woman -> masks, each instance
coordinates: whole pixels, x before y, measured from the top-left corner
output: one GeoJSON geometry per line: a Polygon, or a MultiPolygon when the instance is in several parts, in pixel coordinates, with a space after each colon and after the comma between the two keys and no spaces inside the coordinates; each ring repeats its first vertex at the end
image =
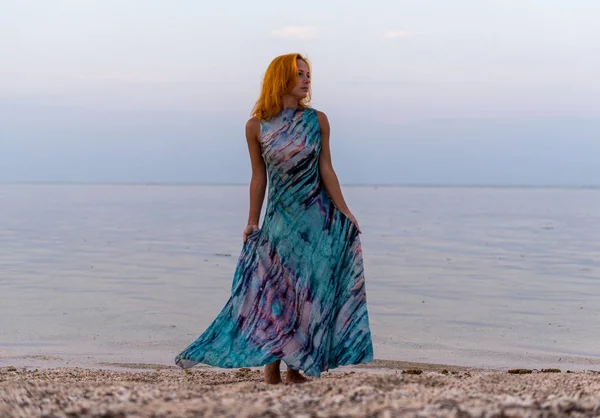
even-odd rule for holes
{"type": "Polygon", "coordinates": [[[373,361],[373,351],[367,309],[359,225],[345,202],[331,161],[329,143],[329,125],[326,115],[309,107],[311,79],[309,61],[298,53],[276,57],[270,64],[264,77],[261,94],[253,110],[253,117],[246,123],[246,135],[252,168],[249,219],[243,233],[243,246],[234,275],[231,296],[224,308],[205,332],[174,360],[184,369],[202,363],[227,368],[265,365],[265,382],[272,384],[281,383],[280,362],[284,361],[288,366],[287,383],[301,383],[307,380],[299,370],[310,376],[320,376],[321,372],[343,365],[373,361]],[[259,220],[268,178],[269,192],[263,225],[259,229],[259,220]]]}

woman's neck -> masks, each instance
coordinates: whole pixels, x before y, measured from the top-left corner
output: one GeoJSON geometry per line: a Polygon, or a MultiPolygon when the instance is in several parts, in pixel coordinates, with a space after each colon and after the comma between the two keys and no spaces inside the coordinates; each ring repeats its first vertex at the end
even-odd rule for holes
{"type": "Polygon", "coordinates": [[[284,108],[295,108],[299,107],[299,102],[297,98],[292,96],[283,96],[283,104],[284,108]]]}

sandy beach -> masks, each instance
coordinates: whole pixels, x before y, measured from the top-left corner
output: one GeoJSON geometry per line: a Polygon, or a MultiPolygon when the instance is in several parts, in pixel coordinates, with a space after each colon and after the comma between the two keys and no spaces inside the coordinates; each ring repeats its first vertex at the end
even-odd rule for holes
{"type": "Polygon", "coordinates": [[[513,374],[506,370],[492,370],[387,361],[376,361],[363,367],[337,369],[302,385],[268,385],[262,382],[262,375],[259,369],[224,370],[198,366],[187,372],[173,367],[148,364],[105,364],[102,369],[80,368],[62,368],[39,369],[8,367],[0,368],[0,417],[141,417],[208,416],[231,417],[431,417],[484,417],[517,416],[538,417],[561,416],[591,417],[600,415],[600,371],[555,372],[533,370],[526,374],[513,374]]]}

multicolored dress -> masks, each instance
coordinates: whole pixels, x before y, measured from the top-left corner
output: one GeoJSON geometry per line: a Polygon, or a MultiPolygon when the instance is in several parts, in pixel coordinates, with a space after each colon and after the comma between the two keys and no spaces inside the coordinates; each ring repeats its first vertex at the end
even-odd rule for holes
{"type": "Polygon", "coordinates": [[[314,109],[286,108],[274,118],[261,122],[260,142],[269,180],[267,205],[261,229],[249,235],[241,251],[234,274],[230,298],[212,324],[174,360],[183,369],[199,363],[225,368],[262,366],[280,359],[293,369],[302,370],[307,376],[319,376],[323,372],[339,366],[373,361],[373,350],[367,308],[361,244],[356,226],[335,207],[321,182],[318,163],[321,146],[320,128],[317,113],[314,109]]]}

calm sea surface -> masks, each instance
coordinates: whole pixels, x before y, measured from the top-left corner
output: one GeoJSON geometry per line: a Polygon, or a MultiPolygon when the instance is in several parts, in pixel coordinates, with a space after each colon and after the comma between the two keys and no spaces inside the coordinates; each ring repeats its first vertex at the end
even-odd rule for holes
{"type": "MultiPolygon", "coordinates": [[[[549,366],[600,369],[600,190],[584,189],[357,187],[344,187],[345,196],[361,225],[370,318],[377,358],[482,366],[549,366]]],[[[246,186],[42,185],[0,185],[0,365],[47,360],[77,361],[92,364],[103,362],[147,362],[171,364],[173,357],[204,330],[218,314],[228,298],[234,268],[241,246],[241,232],[247,216],[248,194],[246,186]]]]}

